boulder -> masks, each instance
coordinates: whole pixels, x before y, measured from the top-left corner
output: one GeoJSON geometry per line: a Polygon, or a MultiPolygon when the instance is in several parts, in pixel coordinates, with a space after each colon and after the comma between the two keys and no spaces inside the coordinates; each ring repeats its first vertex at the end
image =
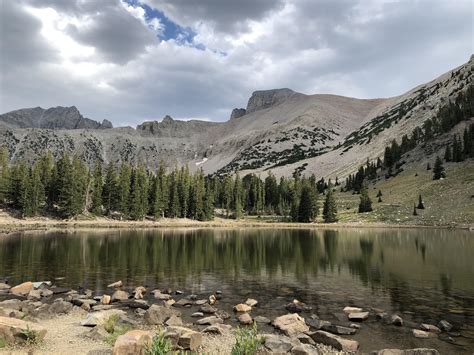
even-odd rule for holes
{"type": "Polygon", "coordinates": [[[197,320],[196,323],[198,325],[213,325],[223,323],[223,321],[221,318],[214,316],[210,316],[197,320]]]}
{"type": "Polygon", "coordinates": [[[96,326],[89,331],[84,334],[85,337],[97,341],[104,341],[111,335],[101,326],[96,326]]]}
{"type": "Polygon", "coordinates": [[[121,280],[120,280],[118,281],[117,281],[108,285],[107,287],[110,288],[119,288],[123,286],[123,284],[121,280]]]}
{"type": "Polygon", "coordinates": [[[177,315],[171,315],[165,322],[166,325],[169,326],[181,326],[183,325],[183,321],[182,321],[181,317],[175,316],[177,315]]]}
{"type": "Polygon", "coordinates": [[[49,297],[53,295],[54,294],[52,290],[48,289],[41,289],[40,292],[41,296],[44,297],[49,297]]]}
{"type": "Polygon", "coordinates": [[[319,330],[308,334],[316,343],[320,343],[325,345],[330,346],[340,351],[355,352],[358,350],[359,344],[357,341],[353,340],[345,339],[337,335],[332,334],[324,331],[319,330]]]}
{"type": "Polygon", "coordinates": [[[216,316],[224,320],[230,319],[230,314],[222,310],[218,310],[213,314],[216,316]]]}
{"type": "Polygon", "coordinates": [[[201,346],[202,342],[202,334],[198,332],[190,330],[189,331],[184,333],[180,335],[180,337],[178,341],[178,346],[179,346],[186,350],[195,351],[201,346]]]}
{"type": "Polygon", "coordinates": [[[368,319],[369,315],[369,312],[358,312],[354,313],[350,313],[347,318],[351,321],[360,322],[365,320],[368,319]]]}
{"type": "Polygon", "coordinates": [[[129,294],[126,291],[118,290],[112,294],[111,301],[112,302],[127,300],[129,298],[129,294]]]}
{"type": "Polygon", "coordinates": [[[166,301],[166,300],[170,300],[172,298],[171,295],[165,293],[161,293],[161,291],[159,290],[155,290],[151,292],[153,293],[155,299],[166,301]]]}
{"type": "Polygon", "coordinates": [[[27,333],[34,337],[34,341],[39,341],[43,340],[45,336],[47,331],[43,328],[37,324],[24,321],[19,319],[7,317],[0,317],[0,338],[4,340],[8,344],[13,344],[18,342],[22,343],[32,339],[28,339],[27,333]]]}
{"type": "Polygon", "coordinates": [[[209,303],[211,306],[215,304],[217,300],[216,296],[214,295],[210,295],[209,298],[209,303]]]}
{"type": "Polygon", "coordinates": [[[151,343],[152,339],[150,332],[142,330],[131,330],[123,335],[119,336],[116,341],[113,350],[113,355],[128,355],[133,354],[140,355],[145,354],[145,350],[147,345],[151,343]]]}
{"type": "Polygon", "coordinates": [[[445,320],[441,320],[438,324],[438,326],[442,331],[449,332],[453,327],[449,322],[445,320]]]}
{"type": "Polygon", "coordinates": [[[251,307],[255,307],[258,303],[258,301],[254,299],[250,298],[248,298],[245,302],[245,304],[251,307]]]}
{"type": "Polygon", "coordinates": [[[3,291],[8,290],[12,287],[11,286],[5,283],[0,282],[0,291],[3,291]]]}
{"type": "Polygon", "coordinates": [[[32,284],[34,289],[42,289],[53,286],[51,281],[40,281],[38,282],[33,282],[32,284]]]}
{"type": "Polygon", "coordinates": [[[49,311],[55,314],[66,314],[73,310],[73,306],[71,303],[64,301],[61,299],[56,299],[49,307],[49,311]]]}
{"type": "Polygon", "coordinates": [[[120,306],[124,306],[132,309],[136,309],[139,308],[147,310],[150,306],[146,300],[138,299],[130,299],[132,300],[127,299],[127,300],[120,301],[119,304],[120,306]]]}
{"type": "Polygon", "coordinates": [[[10,291],[13,294],[17,295],[21,295],[25,296],[29,294],[29,293],[33,288],[33,283],[28,281],[11,288],[10,291]]]}
{"type": "Polygon", "coordinates": [[[294,346],[291,350],[291,354],[298,355],[317,355],[321,353],[313,346],[309,344],[302,344],[300,345],[294,346]]]}
{"type": "Polygon", "coordinates": [[[240,324],[245,325],[249,325],[253,323],[253,320],[251,316],[247,313],[242,313],[238,315],[237,318],[240,324]]]}
{"type": "Polygon", "coordinates": [[[390,323],[397,326],[403,326],[403,320],[400,316],[393,314],[390,319],[390,323]]]}
{"type": "Polygon", "coordinates": [[[22,301],[18,299],[11,299],[9,300],[5,300],[1,302],[0,303],[0,307],[5,308],[17,310],[21,310],[22,308],[22,301]]]}
{"type": "Polygon", "coordinates": [[[264,346],[273,353],[283,354],[288,352],[293,346],[297,345],[299,345],[291,341],[291,339],[277,335],[269,334],[265,334],[263,336],[265,343],[264,341],[264,346]]]}
{"type": "Polygon", "coordinates": [[[237,312],[250,312],[252,309],[252,307],[246,304],[236,304],[238,305],[234,306],[234,311],[237,312]]]}
{"type": "Polygon", "coordinates": [[[145,322],[151,325],[161,325],[165,323],[172,315],[180,317],[182,313],[177,310],[162,306],[156,305],[152,305],[146,312],[144,318],[145,322]]]}
{"type": "Polygon", "coordinates": [[[227,332],[231,329],[232,329],[232,326],[223,324],[213,324],[215,325],[211,325],[203,329],[202,332],[205,333],[216,334],[221,335],[227,332]]]}
{"type": "Polygon", "coordinates": [[[111,316],[116,315],[119,317],[125,316],[126,312],[122,310],[114,309],[109,309],[111,310],[106,310],[97,312],[89,313],[87,316],[81,323],[82,326],[94,327],[98,325],[103,325],[111,316]]]}
{"type": "Polygon", "coordinates": [[[289,314],[278,317],[273,321],[273,326],[280,330],[288,336],[293,336],[297,334],[309,331],[309,327],[305,324],[305,320],[297,314],[293,313],[294,314],[289,314]]]}
{"type": "Polygon", "coordinates": [[[318,330],[322,329],[323,326],[327,325],[331,325],[332,323],[328,321],[317,319],[305,319],[306,324],[312,328],[318,330]]]}
{"type": "Polygon", "coordinates": [[[316,343],[312,340],[313,339],[306,334],[302,333],[300,334],[298,334],[296,338],[299,342],[303,344],[308,344],[313,345],[316,343]]]}
{"type": "Polygon", "coordinates": [[[6,308],[0,307],[0,316],[3,317],[9,317],[21,319],[24,317],[25,313],[21,311],[13,309],[6,308]]]}
{"type": "Polygon", "coordinates": [[[362,308],[346,306],[343,310],[344,313],[348,315],[352,313],[358,313],[363,312],[363,310],[362,308]]]}

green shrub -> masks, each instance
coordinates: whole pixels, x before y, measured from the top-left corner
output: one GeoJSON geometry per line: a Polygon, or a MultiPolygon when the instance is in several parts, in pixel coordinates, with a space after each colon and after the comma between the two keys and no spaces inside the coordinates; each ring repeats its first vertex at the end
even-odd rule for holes
{"type": "Polygon", "coordinates": [[[35,331],[30,329],[28,325],[26,329],[22,329],[21,332],[22,337],[25,339],[27,345],[32,345],[37,344],[39,340],[38,337],[38,333],[35,331]]]}
{"type": "Polygon", "coordinates": [[[153,338],[151,343],[147,347],[145,350],[145,354],[148,355],[165,355],[171,352],[172,350],[172,344],[170,340],[164,337],[164,333],[160,332],[156,334],[155,334],[153,338]]]}
{"type": "Polygon", "coordinates": [[[116,325],[114,328],[112,333],[108,332],[111,334],[105,339],[105,342],[112,346],[114,345],[118,337],[126,333],[133,328],[130,327],[132,326],[127,325],[123,325],[119,326],[116,325]]]}
{"type": "Polygon", "coordinates": [[[5,348],[6,346],[6,341],[2,338],[0,336],[0,349],[5,348]]]}
{"type": "Polygon", "coordinates": [[[264,341],[258,334],[256,323],[255,322],[252,328],[238,328],[236,334],[236,342],[232,349],[231,354],[234,355],[252,355],[256,353],[263,345],[264,341]]]}
{"type": "Polygon", "coordinates": [[[114,333],[114,330],[119,320],[119,316],[117,314],[113,314],[105,321],[104,325],[104,329],[109,333],[114,333]]]}

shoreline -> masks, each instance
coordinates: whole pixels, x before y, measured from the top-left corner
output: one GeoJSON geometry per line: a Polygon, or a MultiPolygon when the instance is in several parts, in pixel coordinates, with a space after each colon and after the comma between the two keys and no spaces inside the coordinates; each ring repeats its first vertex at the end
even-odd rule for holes
{"type": "Polygon", "coordinates": [[[206,229],[210,228],[221,229],[255,228],[282,229],[348,229],[353,228],[374,229],[379,228],[402,229],[434,229],[465,230],[474,231],[474,225],[455,224],[451,225],[432,225],[410,224],[401,224],[378,222],[349,222],[325,223],[316,222],[312,223],[285,222],[271,221],[261,221],[254,219],[245,219],[237,220],[218,218],[217,217],[212,221],[207,221],[203,222],[186,219],[163,219],[156,221],[149,220],[137,221],[120,221],[107,218],[98,218],[91,220],[62,220],[39,218],[34,218],[20,219],[12,217],[4,218],[0,218],[0,234],[9,234],[13,232],[43,231],[66,230],[88,230],[92,229],[96,230],[127,229],[166,229],[170,228],[189,229],[206,229]]]}

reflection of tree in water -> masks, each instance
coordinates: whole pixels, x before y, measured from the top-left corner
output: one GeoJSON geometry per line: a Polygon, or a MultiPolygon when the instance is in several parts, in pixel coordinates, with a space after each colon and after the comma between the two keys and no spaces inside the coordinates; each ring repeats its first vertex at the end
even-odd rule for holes
{"type": "Polygon", "coordinates": [[[357,275],[364,285],[378,285],[381,283],[382,275],[381,271],[379,267],[376,263],[372,263],[372,257],[374,250],[374,240],[360,239],[359,241],[359,245],[361,252],[359,257],[350,259],[348,260],[348,264],[349,270],[353,275],[357,275]]]}
{"type": "Polygon", "coordinates": [[[338,233],[334,230],[323,230],[324,251],[324,255],[321,255],[320,261],[320,265],[323,270],[327,272],[328,266],[332,270],[334,270],[334,266],[336,265],[337,261],[338,237],[338,233]]]}
{"type": "Polygon", "coordinates": [[[440,279],[441,289],[442,293],[447,297],[451,296],[452,282],[451,278],[446,274],[445,273],[441,273],[440,275],[440,279]]]}

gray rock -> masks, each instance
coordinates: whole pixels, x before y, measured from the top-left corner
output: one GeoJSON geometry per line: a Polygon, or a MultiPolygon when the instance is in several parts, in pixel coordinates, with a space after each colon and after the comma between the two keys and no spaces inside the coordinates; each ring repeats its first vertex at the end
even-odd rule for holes
{"type": "Polygon", "coordinates": [[[434,325],[423,323],[420,326],[421,329],[425,331],[437,333],[441,332],[440,328],[434,325]]]}
{"type": "Polygon", "coordinates": [[[328,325],[328,326],[331,325],[331,322],[323,320],[317,319],[307,319],[309,318],[305,319],[306,324],[312,328],[313,329],[319,330],[322,329],[323,326],[328,325]]]}
{"type": "Polygon", "coordinates": [[[208,304],[204,304],[200,307],[199,311],[206,314],[214,314],[217,310],[216,308],[208,304]]]}
{"type": "Polygon", "coordinates": [[[190,307],[193,303],[194,302],[186,298],[182,298],[173,304],[173,306],[178,307],[190,307]]]}
{"type": "Polygon", "coordinates": [[[49,307],[50,312],[54,313],[55,314],[64,314],[68,313],[73,310],[73,306],[71,303],[63,301],[64,300],[55,300],[49,307]]]}
{"type": "Polygon", "coordinates": [[[320,354],[318,350],[313,346],[309,344],[303,344],[295,346],[291,349],[291,354],[298,355],[318,355],[320,354]]]}
{"type": "Polygon", "coordinates": [[[231,113],[230,118],[230,120],[242,117],[243,116],[246,114],[246,110],[243,108],[234,108],[231,113]]]}
{"type": "Polygon", "coordinates": [[[271,320],[270,319],[263,316],[256,316],[254,319],[254,320],[256,323],[269,324],[271,323],[271,320]]]}
{"type": "Polygon", "coordinates": [[[430,337],[430,333],[422,330],[414,329],[412,331],[413,336],[417,338],[428,338],[430,337]]]}
{"type": "Polygon", "coordinates": [[[342,335],[352,335],[356,333],[356,329],[347,327],[330,324],[328,325],[326,324],[321,327],[322,330],[335,334],[342,335]]]}
{"type": "Polygon", "coordinates": [[[336,349],[342,351],[352,352],[356,352],[359,347],[359,343],[354,340],[345,339],[337,335],[336,335],[323,331],[320,330],[313,332],[307,334],[317,343],[320,343],[326,345],[331,346],[336,349]]]}
{"type": "Polygon", "coordinates": [[[118,290],[114,292],[111,297],[111,302],[123,301],[128,299],[130,295],[129,296],[128,292],[122,290],[118,290]]]}
{"type": "Polygon", "coordinates": [[[391,324],[398,326],[403,326],[403,319],[399,316],[394,314],[394,315],[391,316],[391,321],[390,319],[391,324]]]}
{"type": "Polygon", "coordinates": [[[300,343],[304,344],[308,344],[313,345],[315,344],[314,340],[309,336],[307,334],[301,333],[302,334],[298,334],[296,337],[300,343]]]}
{"type": "Polygon", "coordinates": [[[292,96],[297,94],[295,92],[286,88],[282,88],[284,89],[280,89],[257,91],[253,92],[247,104],[246,113],[249,113],[264,109],[272,106],[277,105],[282,103],[292,96]]]}
{"type": "Polygon", "coordinates": [[[351,321],[356,322],[360,322],[365,320],[368,319],[369,315],[369,312],[357,312],[355,313],[351,313],[348,315],[348,319],[351,321]]]}
{"type": "Polygon", "coordinates": [[[166,325],[169,326],[181,326],[183,325],[183,321],[182,321],[181,317],[175,316],[177,315],[171,315],[165,322],[166,325]]]}
{"type": "Polygon", "coordinates": [[[196,312],[190,315],[193,317],[203,317],[204,315],[204,313],[200,312],[196,312]]]}
{"type": "Polygon", "coordinates": [[[213,325],[223,323],[223,321],[221,318],[214,316],[210,316],[198,320],[197,319],[196,324],[201,325],[213,325]]]}
{"type": "Polygon", "coordinates": [[[439,355],[438,351],[434,349],[421,348],[417,348],[415,349],[408,349],[404,350],[398,349],[383,349],[378,351],[374,351],[369,354],[374,355],[439,355]]]}
{"type": "Polygon", "coordinates": [[[264,346],[269,350],[274,353],[285,353],[291,350],[295,344],[288,338],[280,336],[274,335],[264,335],[265,341],[264,346]]]}
{"type": "Polygon", "coordinates": [[[449,322],[445,320],[441,320],[438,324],[438,326],[442,331],[449,332],[453,327],[449,322]]]}
{"type": "Polygon", "coordinates": [[[247,313],[242,313],[237,315],[237,318],[240,324],[245,325],[249,325],[253,323],[253,320],[251,316],[247,313]]]}
{"type": "Polygon", "coordinates": [[[174,315],[180,317],[182,313],[177,310],[162,306],[156,305],[152,305],[146,312],[144,318],[147,324],[154,325],[160,325],[164,324],[167,319],[174,315]]]}

